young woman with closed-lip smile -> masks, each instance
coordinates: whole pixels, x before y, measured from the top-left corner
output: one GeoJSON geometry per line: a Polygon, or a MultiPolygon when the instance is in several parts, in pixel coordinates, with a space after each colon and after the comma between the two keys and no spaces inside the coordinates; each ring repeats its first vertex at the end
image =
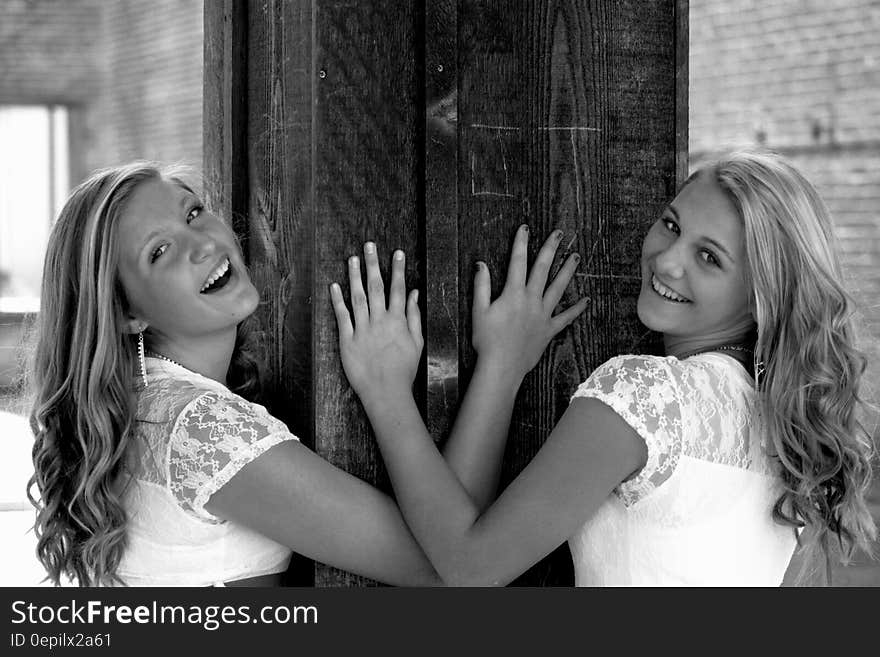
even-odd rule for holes
{"type": "MultiPolygon", "coordinates": [[[[442,579],[460,585],[505,585],[566,540],[571,550],[577,585],[780,585],[800,537],[808,551],[807,565],[838,542],[845,557],[857,548],[868,549],[876,530],[864,499],[870,480],[870,438],[858,421],[859,385],[866,361],[854,344],[851,302],[845,290],[829,214],[812,184],[783,158],[771,153],[738,152],[701,167],[651,226],[643,242],[638,316],[644,325],[663,334],[666,355],[625,354],[602,363],[574,392],[570,404],[535,457],[492,505],[482,509],[443,461],[423,425],[410,391],[414,369],[403,365],[421,335],[401,329],[378,335],[362,313],[353,323],[337,289],[336,304],[344,368],[372,421],[403,515],[442,579]]],[[[483,266],[475,284],[474,345],[479,357],[500,361],[491,387],[512,401],[525,374],[535,365],[543,348],[539,340],[516,329],[523,308],[541,309],[541,275],[550,264],[543,249],[526,279],[527,230],[519,229],[504,291],[490,304],[488,274],[483,266]]],[[[477,434],[473,452],[501,459],[504,437],[477,434]]],[[[359,293],[360,275],[350,278],[354,295],[359,293]]],[[[379,273],[368,265],[367,281],[374,281],[379,273]]]]}

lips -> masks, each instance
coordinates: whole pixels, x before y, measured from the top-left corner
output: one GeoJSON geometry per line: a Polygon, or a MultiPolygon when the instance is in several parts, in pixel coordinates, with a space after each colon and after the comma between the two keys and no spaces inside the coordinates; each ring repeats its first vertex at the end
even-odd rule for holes
{"type": "Polygon", "coordinates": [[[650,283],[653,290],[665,299],[672,302],[679,303],[691,303],[691,300],[679,294],[673,289],[659,281],[656,276],[652,274],[650,283]]]}
{"type": "Polygon", "coordinates": [[[232,275],[232,266],[228,256],[223,256],[216,266],[212,270],[208,277],[203,284],[200,290],[200,294],[209,294],[223,288],[229,281],[232,275]]]}

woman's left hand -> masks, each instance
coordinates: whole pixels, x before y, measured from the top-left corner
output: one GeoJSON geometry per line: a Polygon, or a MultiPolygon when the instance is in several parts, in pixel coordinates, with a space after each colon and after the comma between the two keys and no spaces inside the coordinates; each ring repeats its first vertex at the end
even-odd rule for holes
{"type": "Polygon", "coordinates": [[[555,230],[545,241],[527,277],[528,226],[521,225],[513,242],[505,287],[499,297],[490,303],[491,285],[489,271],[485,263],[478,261],[474,284],[473,323],[473,344],[481,360],[497,371],[505,371],[504,378],[508,378],[518,385],[522,379],[538,362],[551,339],[569,325],[586,309],[589,299],[583,298],[557,314],[553,314],[574,274],[580,258],[579,254],[571,254],[547,284],[548,278],[562,235],[562,230],[555,230]]]}
{"type": "Polygon", "coordinates": [[[405,255],[399,249],[393,254],[390,292],[387,307],[384,286],[379,267],[376,245],[368,241],[364,246],[364,259],[366,267],[367,293],[363,289],[359,257],[353,256],[348,260],[352,310],[354,317],[353,325],[340,287],[336,282],[331,285],[330,292],[339,330],[341,358],[344,370],[353,388],[362,400],[371,395],[389,395],[410,394],[424,344],[416,289],[407,296],[405,286],[405,255]]]}

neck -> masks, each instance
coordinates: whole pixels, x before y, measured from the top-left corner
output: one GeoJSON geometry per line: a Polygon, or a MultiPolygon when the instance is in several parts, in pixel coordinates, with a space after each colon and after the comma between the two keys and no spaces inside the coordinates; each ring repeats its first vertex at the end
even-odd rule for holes
{"type": "Polygon", "coordinates": [[[664,334],[663,339],[666,354],[680,358],[688,354],[710,350],[722,346],[736,345],[752,347],[754,332],[754,324],[750,321],[748,326],[742,326],[697,336],[676,336],[664,334]]]}
{"type": "Polygon", "coordinates": [[[189,338],[179,338],[170,339],[162,335],[148,337],[146,349],[166,357],[193,371],[227,386],[227,375],[230,365],[235,343],[236,332],[234,326],[231,331],[189,338]]]}

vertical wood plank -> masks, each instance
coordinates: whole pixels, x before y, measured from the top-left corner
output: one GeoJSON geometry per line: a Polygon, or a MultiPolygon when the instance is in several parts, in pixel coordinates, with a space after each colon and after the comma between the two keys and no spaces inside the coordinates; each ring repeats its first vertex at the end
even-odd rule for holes
{"type": "Polygon", "coordinates": [[[676,164],[675,187],[677,191],[688,177],[689,171],[689,0],[676,0],[675,7],[675,29],[676,101],[675,113],[676,129],[676,164]]]}
{"type": "MultiPolygon", "coordinates": [[[[262,293],[257,315],[271,347],[267,371],[268,394],[265,405],[308,446],[315,447],[315,416],[313,348],[314,244],[315,227],[312,152],[313,148],[312,2],[304,1],[266,0],[260,3],[249,3],[247,21],[248,46],[247,63],[248,222],[247,247],[253,279],[262,293]]],[[[288,572],[288,584],[312,585],[314,578],[312,562],[296,555],[288,572]]]]}
{"type": "Polygon", "coordinates": [[[457,177],[457,117],[456,112],[458,76],[456,51],[457,9],[455,0],[425,0],[425,35],[424,77],[426,90],[424,166],[425,172],[424,227],[426,237],[424,309],[427,321],[423,322],[427,357],[427,427],[434,439],[440,441],[447,437],[458,407],[459,341],[470,339],[460,333],[459,308],[459,280],[457,177]]]}
{"type": "Polygon", "coordinates": [[[206,204],[226,219],[240,236],[246,233],[245,221],[247,204],[247,147],[246,132],[242,127],[246,124],[247,104],[246,34],[247,4],[244,0],[218,0],[205,3],[204,10],[203,183],[206,204]]]}
{"type": "MultiPolygon", "coordinates": [[[[675,179],[675,20],[673,0],[649,3],[620,0],[568,1],[532,0],[515,3],[461,0],[459,21],[460,41],[459,244],[462,335],[469,335],[472,292],[464,283],[476,258],[487,258],[493,277],[493,293],[498,293],[503,282],[511,239],[520,222],[531,225],[531,256],[554,227],[566,231],[557,262],[575,250],[584,257],[575,284],[562,302],[567,305],[582,294],[592,299],[587,311],[569,331],[555,341],[521,388],[512,423],[502,482],[507,484],[533,457],[566,407],[574,387],[610,355],[651,348],[651,336],[641,329],[634,310],[640,284],[639,254],[642,235],[671,190],[675,179]]],[[[571,559],[564,547],[515,582],[533,585],[571,584],[571,559]]],[[[464,369],[472,368],[473,352],[465,342],[460,356],[464,369]]]]}
{"type": "MultiPolygon", "coordinates": [[[[316,89],[314,153],[315,211],[315,272],[313,304],[315,412],[315,445],[318,453],[332,463],[373,484],[390,491],[390,485],[363,409],[346,381],[339,359],[335,321],[327,288],[332,281],[341,282],[348,298],[346,257],[361,253],[364,240],[376,240],[384,279],[389,280],[391,251],[401,247],[408,255],[406,273],[409,287],[421,286],[423,265],[424,133],[424,88],[422,79],[423,17],[421,5],[384,0],[369,3],[339,0],[317,0],[314,4],[316,89]]],[[[371,581],[321,565],[316,567],[316,586],[372,585],[371,581]]]]}

